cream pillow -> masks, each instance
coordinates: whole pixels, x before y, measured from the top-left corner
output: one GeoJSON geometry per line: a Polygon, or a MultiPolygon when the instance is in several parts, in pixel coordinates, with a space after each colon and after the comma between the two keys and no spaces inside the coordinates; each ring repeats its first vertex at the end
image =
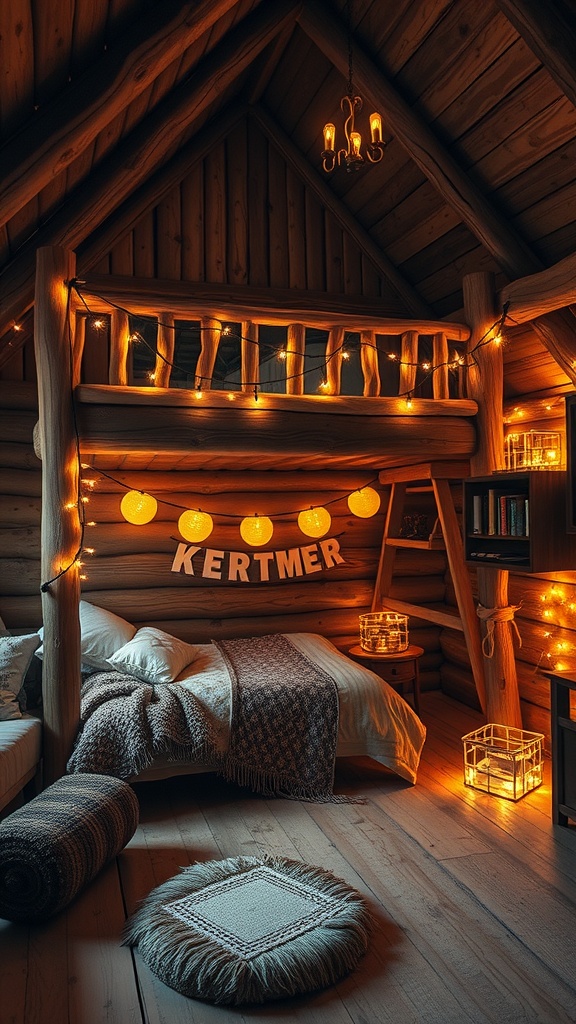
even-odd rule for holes
{"type": "Polygon", "coordinates": [[[0,636],[0,721],[4,721],[21,718],[22,714],[18,700],[18,696],[23,685],[24,679],[34,652],[41,641],[38,633],[21,636],[0,636]]]}
{"type": "MultiPolygon", "coordinates": [[[[136,634],[136,627],[116,614],[94,605],[86,601],[79,601],[79,613],[81,636],[81,653],[82,671],[98,670],[105,671],[108,667],[108,658],[129,641],[136,634]]],[[[37,658],[43,659],[43,647],[36,651],[37,658]]],[[[43,636],[42,628],[39,635],[43,636]]]]}
{"type": "Polygon", "coordinates": [[[109,668],[134,676],[141,680],[152,684],[173,682],[180,673],[196,656],[197,648],[178,639],[155,627],[143,627],[138,630],[133,638],[109,658],[107,663],[109,668]]]}

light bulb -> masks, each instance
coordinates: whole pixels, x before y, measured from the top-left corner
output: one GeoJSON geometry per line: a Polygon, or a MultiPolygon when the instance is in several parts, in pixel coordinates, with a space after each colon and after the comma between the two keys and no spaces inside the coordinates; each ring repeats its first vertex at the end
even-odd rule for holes
{"type": "Polygon", "coordinates": [[[135,490],[131,490],[126,493],[122,499],[121,504],[121,510],[122,514],[127,521],[135,525],[143,525],[149,522],[155,517],[157,510],[157,501],[153,496],[146,493],[135,490]]]}
{"type": "Polygon", "coordinates": [[[181,534],[187,541],[194,542],[200,542],[206,539],[211,533],[213,529],[213,521],[210,515],[199,510],[186,510],[180,516],[178,522],[178,528],[181,534]]]}
{"type": "Polygon", "coordinates": [[[273,534],[273,526],[272,522],[268,517],[256,515],[252,517],[247,517],[243,519],[240,525],[240,532],[244,541],[251,546],[259,546],[267,543],[271,538],[273,534]]]}
{"type": "Polygon", "coordinates": [[[351,493],[348,498],[348,506],[351,512],[358,517],[363,518],[369,518],[378,512],[380,505],[380,497],[377,491],[368,486],[351,493]]]}
{"type": "Polygon", "coordinates": [[[300,512],[298,516],[298,525],[301,531],[307,536],[317,538],[324,536],[329,531],[331,524],[331,518],[330,514],[325,508],[318,506],[300,512]]]}

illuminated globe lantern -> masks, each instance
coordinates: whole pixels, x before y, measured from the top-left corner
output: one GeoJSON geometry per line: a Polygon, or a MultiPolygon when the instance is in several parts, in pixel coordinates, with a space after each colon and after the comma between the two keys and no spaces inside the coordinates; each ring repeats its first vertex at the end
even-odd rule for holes
{"type": "Polygon", "coordinates": [[[378,512],[380,505],[380,497],[377,491],[368,486],[352,492],[348,498],[348,506],[351,512],[358,517],[363,518],[370,518],[378,512]]]}
{"type": "Polygon", "coordinates": [[[298,525],[301,531],[307,536],[314,538],[319,538],[325,535],[329,531],[331,524],[331,517],[329,512],[323,507],[311,507],[310,509],[302,510],[298,516],[298,525]]]}
{"type": "Polygon", "coordinates": [[[152,495],[136,490],[130,490],[123,497],[121,503],[121,512],[125,519],[132,524],[137,525],[143,525],[148,523],[155,517],[157,510],[157,501],[152,495]]]}
{"type": "Polygon", "coordinates": [[[273,534],[273,524],[269,517],[256,515],[252,517],[245,517],[240,524],[240,532],[244,541],[251,546],[260,546],[266,544],[271,538],[273,534]]]}
{"type": "Polygon", "coordinates": [[[213,529],[213,521],[210,515],[199,510],[187,510],[180,515],[178,522],[178,528],[181,535],[189,542],[200,542],[206,539],[211,533],[213,529]]]}

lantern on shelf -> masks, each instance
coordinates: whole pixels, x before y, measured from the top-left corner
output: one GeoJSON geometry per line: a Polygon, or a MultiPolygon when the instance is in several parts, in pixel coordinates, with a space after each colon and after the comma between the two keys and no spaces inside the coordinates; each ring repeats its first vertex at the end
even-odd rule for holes
{"type": "Polygon", "coordinates": [[[359,616],[360,633],[360,644],[363,650],[371,653],[384,654],[395,654],[406,650],[409,646],[408,629],[408,616],[391,611],[381,611],[363,614],[359,616]]]}
{"type": "Polygon", "coordinates": [[[543,780],[543,734],[531,732],[508,726],[491,723],[462,737],[464,757],[464,781],[465,785],[482,791],[516,801],[541,784],[543,780]]]}
{"type": "Polygon", "coordinates": [[[557,432],[543,432],[531,430],[521,433],[511,433],[507,435],[505,443],[505,453],[506,469],[511,470],[527,469],[534,470],[561,469],[561,435],[557,432]]]}
{"type": "Polygon", "coordinates": [[[157,510],[157,501],[152,495],[136,490],[130,490],[123,497],[121,503],[121,513],[127,521],[135,525],[144,525],[148,523],[155,517],[157,510]]]}

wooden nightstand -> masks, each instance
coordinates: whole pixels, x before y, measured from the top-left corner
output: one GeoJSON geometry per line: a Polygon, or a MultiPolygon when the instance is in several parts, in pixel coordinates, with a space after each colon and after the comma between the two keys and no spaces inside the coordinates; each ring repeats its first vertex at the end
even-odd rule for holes
{"type": "Polygon", "coordinates": [[[351,647],[347,652],[349,657],[373,671],[400,693],[404,697],[412,691],[414,710],[420,715],[420,700],[419,659],[424,652],[423,648],[412,644],[404,651],[394,654],[386,654],[372,653],[365,650],[358,644],[351,647]]]}

